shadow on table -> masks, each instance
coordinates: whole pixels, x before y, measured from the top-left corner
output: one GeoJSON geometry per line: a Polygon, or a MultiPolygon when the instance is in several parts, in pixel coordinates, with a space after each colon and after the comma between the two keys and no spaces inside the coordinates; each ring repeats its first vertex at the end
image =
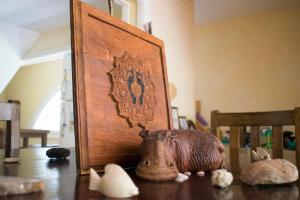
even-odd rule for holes
{"type": "Polygon", "coordinates": [[[280,200],[297,200],[299,196],[299,190],[297,186],[293,184],[286,184],[288,185],[266,186],[253,186],[241,185],[241,188],[242,192],[245,197],[245,199],[254,199],[258,200],[261,199],[280,200]]]}

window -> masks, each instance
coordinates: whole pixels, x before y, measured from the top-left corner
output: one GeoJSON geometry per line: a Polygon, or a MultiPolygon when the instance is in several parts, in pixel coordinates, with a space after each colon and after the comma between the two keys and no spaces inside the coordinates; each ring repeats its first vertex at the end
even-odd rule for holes
{"type": "Polygon", "coordinates": [[[50,130],[51,132],[58,133],[60,129],[60,119],[61,99],[61,92],[58,92],[54,95],[53,95],[43,108],[34,124],[33,129],[39,129],[50,130]]]}

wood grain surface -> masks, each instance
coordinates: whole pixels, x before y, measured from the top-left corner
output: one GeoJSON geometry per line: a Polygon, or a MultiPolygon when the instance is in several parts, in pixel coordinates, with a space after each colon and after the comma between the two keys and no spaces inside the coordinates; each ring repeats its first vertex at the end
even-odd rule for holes
{"type": "Polygon", "coordinates": [[[297,107],[293,110],[280,111],[260,112],[255,112],[233,113],[221,113],[218,111],[211,111],[211,126],[212,133],[216,134],[218,127],[225,126],[231,126],[233,132],[229,134],[232,140],[230,145],[234,148],[231,152],[230,156],[232,160],[238,160],[238,149],[240,145],[236,143],[236,138],[241,136],[236,133],[235,127],[246,126],[251,126],[251,141],[252,145],[251,149],[255,150],[256,147],[260,146],[259,135],[259,130],[260,126],[272,126],[272,144],[273,158],[283,158],[283,126],[288,125],[294,125],[295,127],[296,148],[297,164],[298,170],[300,167],[300,138],[300,113],[300,108],[297,107]]]}
{"type": "MultiPolygon", "coordinates": [[[[74,199],[79,200],[111,199],[104,196],[98,192],[88,191],[89,183],[89,176],[85,175],[77,176],[75,160],[75,149],[70,149],[71,153],[67,160],[54,161],[49,159],[46,155],[47,148],[28,148],[20,150],[20,154],[21,162],[17,164],[5,164],[0,161],[0,176],[17,176],[27,178],[34,178],[44,181],[46,190],[42,193],[35,193],[23,195],[4,197],[0,199],[11,200],[40,200],[44,199],[51,200],[70,200],[74,199]]],[[[253,187],[242,184],[238,177],[234,176],[233,184],[226,189],[220,189],[211,185],[211,177],[208,173],[204,177],[200,177],[194,174],[184,183],[178,183],[174,181],[169,181],[160,183],[142,180],[135,175],[134,170],[127,171],[139,189],[140,194],[130,199],[151,200],[195,200],[199,199],[210,200],[264,200],[268,199],[277,200],[297,200],[299,197],[299,184],[297,183],[287,185],[273,186],[259,186],[253,187]]],[[[241,167],[242,169],[250,163],[249,149],[242,148],[240,151],[241,167]]],[[[284,157],[289,158],[294,157],[295,152],[291,151],[284,151],[284,157]]],[[[3,159],[3,150],[0,150],[0,160],[3,159]]],[[[229,149],[225,145],[226,155],[229,153],[229,149]]],[[[229,166],[229,158],[227,155],[226,165],[229,166]]]]}
{"type": "Polygon", "coordinates": [[[74,86],[76,139],[79,173],[86,173],[90,167],[101,170],[106,163],[117,163],[126,167],[134,166],[138,160],[138,147],[141,142],[141,138],[138,135],[142,127],[130,127],[126,119],[120,116],[116,103],[111,94],[112,88],[112,84],[109,73],[114,67],[115,59],[123,56],[125,52],[140,60],[141,64],[150,75],[155,89],[155,96],[157,100],[157,104],[154,108],[154,119],[148,122],[144,125],[146,129],[152,130],[163,129],[170,129],[172,126],[171,114],[167,82],[168,84],[165,60],[163,42],[149,34],[76,0],[73,0],[71,9],[73,70],[74,86]]]}

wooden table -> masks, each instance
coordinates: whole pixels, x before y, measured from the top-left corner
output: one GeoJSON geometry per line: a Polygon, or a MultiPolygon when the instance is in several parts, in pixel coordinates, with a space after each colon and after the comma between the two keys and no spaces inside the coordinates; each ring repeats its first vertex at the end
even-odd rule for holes
{"type": "MultiPolygon", "coordinates": [[[[47,148],[29,148],[27,149],[21,149],[20,155],[22,160],[20,164],[4,164],[0,161],[0,175],[25,177],[30,178],[36,178],[44,180],[46,187],[44,193],[36,193],[28,195],[17,196],[13,196],[4,199],[22,200],[27,199],[33,200],[38,199],[81,199],[85,200],[90,199],[109,199],[96,192],[88,191],[89,176],[76,176],[75,153],[74,149],[71,149],[71,154],[68,160],[56,162],[50,161],[45,154],[47,148]]],[[[253,187],[241,184],[239,180],[235,180],[233,184],[229,188],[224,190],[213,187],[210,182],[210,176],[200,177],[192,175],[188,181],[180,184],[173,181],[161,183],[151,182],[142,180],[136,177],[133,170],[129,170],[128,172],[140,190],[140,195],[131,199],[160,200],[170,200],[174,199],[179,200],[202,199],[207,200],[214,200],[218,199],[222,200],[237,199],[241,200],[245,199],[249,200],[253,199],[258,200],[262,199],[279,200],[283,199],[287,200],[298,199],[299,193],[299,188],[298,183],[284,186],[253,187]]],[[[0,149],[0,160],[3,156],[3,151],[0,149]]]]}
{"type": "MultiPolygon", "coordinates": [[[[48,130],[30,129],[21,129],[20,132],[20,137],[24,138],[23,139],[23,147],[27,148],[29,143],[29,138],[41,138],[41,145],[42,147],[46,147],[47,145],[47,136],[50,131],[48,130]]],[[[0,129],[0,145],[2,145],[2,140],[1,142],[3,135],[2,137],[3,131],[3,129],[0,129]]]]}

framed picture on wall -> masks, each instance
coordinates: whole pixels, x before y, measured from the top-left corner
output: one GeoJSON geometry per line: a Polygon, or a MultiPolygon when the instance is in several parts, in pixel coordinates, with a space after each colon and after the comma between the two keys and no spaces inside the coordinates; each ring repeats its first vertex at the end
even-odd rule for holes
{"type": "Polygon", "coordinates": [[[173,128],[175,129],[179,129],[179,120],[178,107],[172,107],[172,111],[173,121],[173,128]]]}
{"type": "Polygon", "coordinates": [[[188,127],[187,118],[184,116],[179,116],[179,128],[182,129],[190,129],[188,127]]]}
{"type": "Polygon", "coordinates": [[[150,34],[152,34],[152,26],[151,22],[149,22],[145,24],[142,26],[142,29],[146,32],[150,34]]]}

